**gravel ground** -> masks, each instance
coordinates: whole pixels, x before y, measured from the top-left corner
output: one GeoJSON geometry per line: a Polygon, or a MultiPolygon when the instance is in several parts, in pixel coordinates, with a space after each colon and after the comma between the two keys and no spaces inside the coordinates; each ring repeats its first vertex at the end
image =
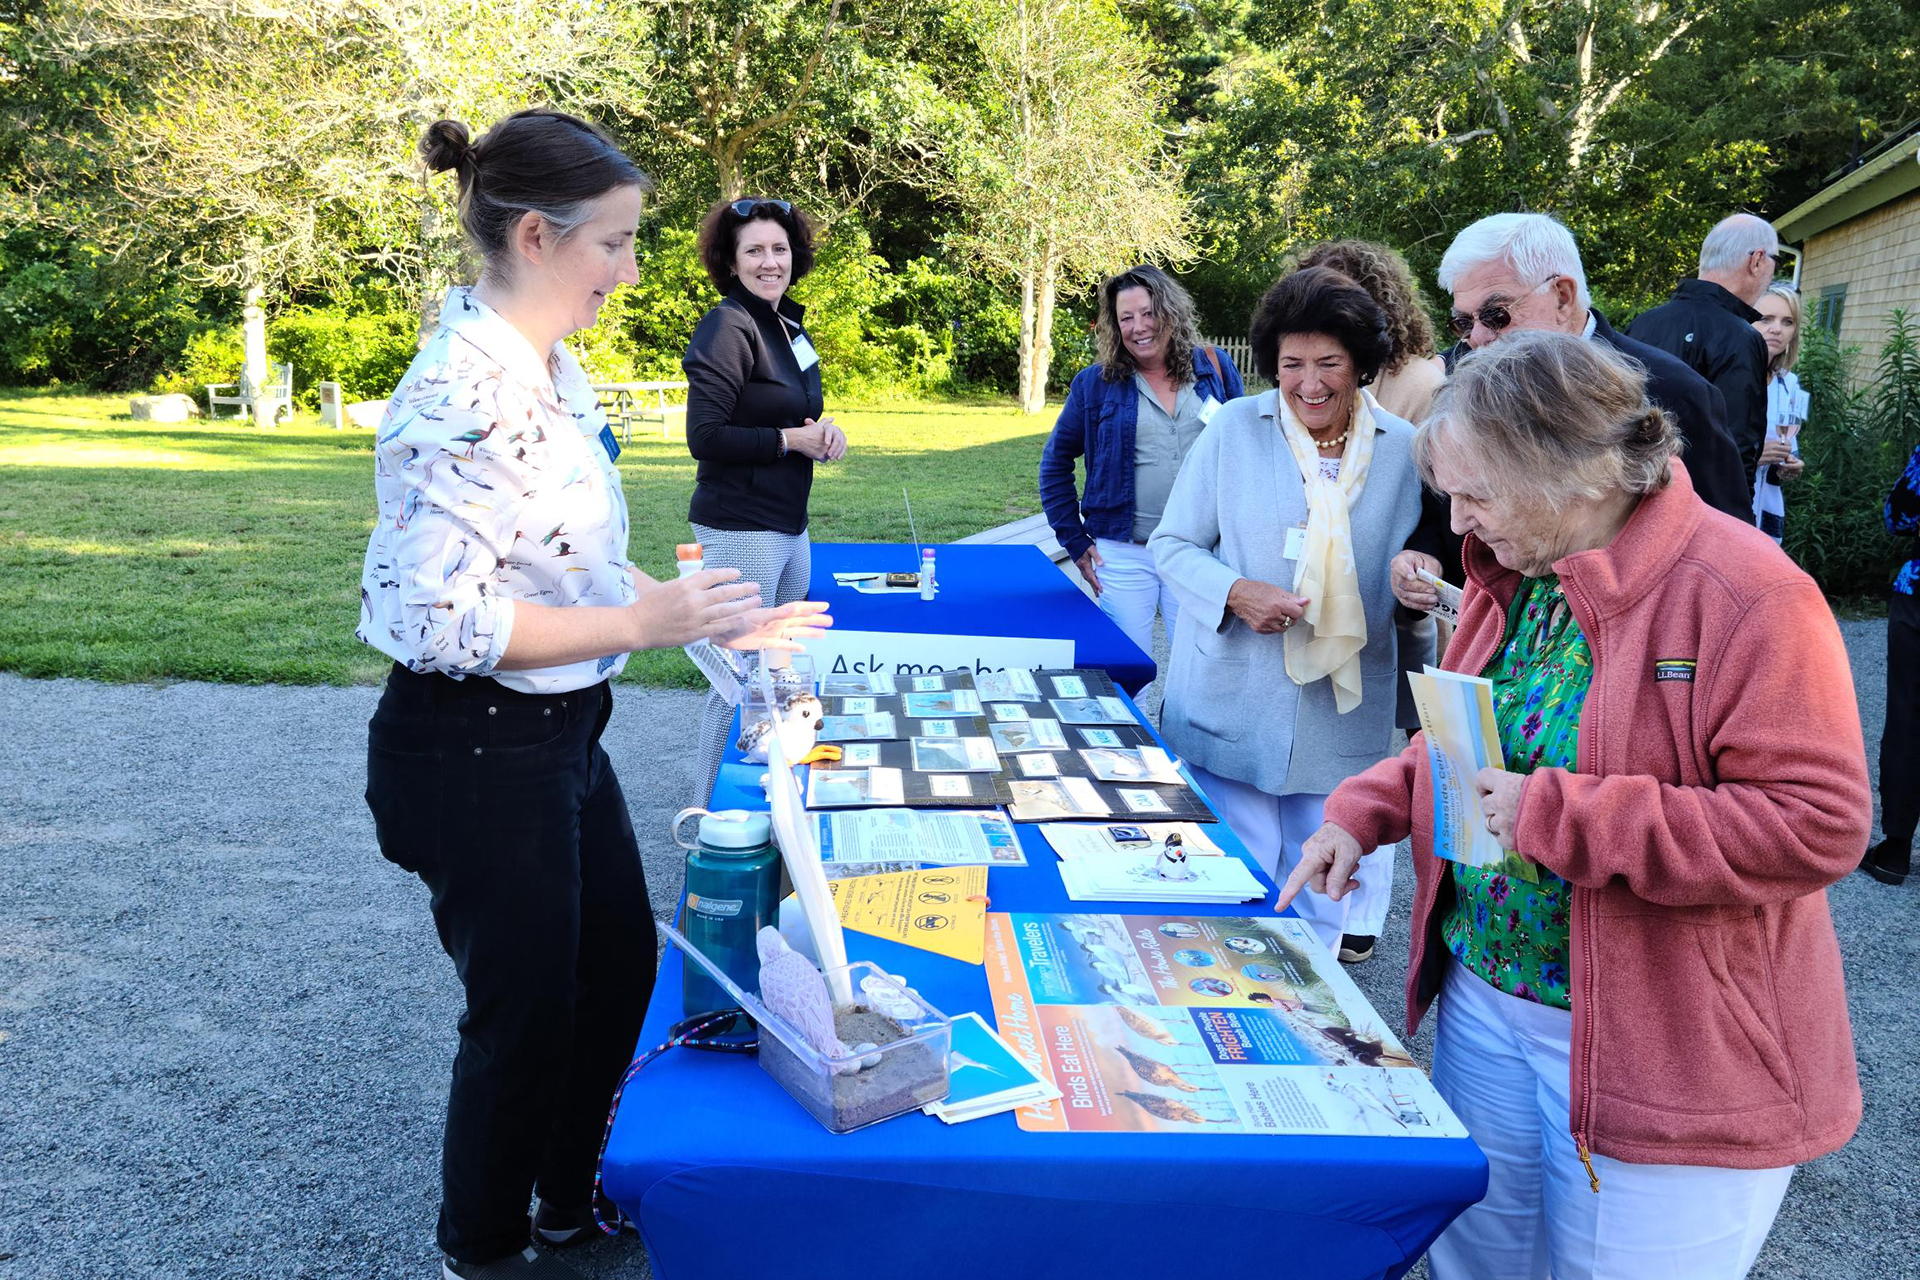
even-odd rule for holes
{"type": "MultiPolygon", "coordinates": [[[[426,1277],[438,1273],[433,1241],[439,1126],[459,1004],[457,982],[432,933],[422,886],[379,858],[361,798],[364,730],[377,690],[36,682],[0,675],[0,712],[15,759],[0,776],[0,1082],[0,1277],[426,1277]]],[[[1920,1014],[1894,976],[1920,972],[1913,884],[1896,891],[1855,876],[1829,893],[1846,957],[1868,1114],[1851,1146],[1800,1171],[1754,1276],[1770,1279],[1911,1276],[1920,1251],[1915,1135],[1920,1132],[1920,1014]]],[[[678,897],[680,860],[664,830],[692,787],[689,753],[698,695],[624,688],[608,736],[646,850],[656,909],[678,897]]],[[[1398,878],[1394,932],[1357,975],[1390,1021],[1398,1022],[1409,872],[1398,878]]],[[[1847,623],[1869,744],[1877,742],[1883,712],[1884,624],[1847,623]]],[[[642,1246],[630,1239],[594,1246],[576,1261],[591,1276],[633,1280],[650,1275],[642,1246]]]]}

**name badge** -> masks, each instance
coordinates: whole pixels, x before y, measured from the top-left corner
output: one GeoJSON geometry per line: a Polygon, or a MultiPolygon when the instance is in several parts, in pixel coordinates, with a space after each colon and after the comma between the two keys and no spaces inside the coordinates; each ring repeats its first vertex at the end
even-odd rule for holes
{"type": "Polygon", "coordinates": [[[792,339],[792,346],[799,369],[804,372],[820,362],[817,352],[805,334],[799,334],[792,339]]]}
{"type": "Polygon", "coordinates": [[[1213,396],[1207,395],[1198,409],[1198,417],[1204,425],[1210,423],[1222,405],[1213,396]]]}
{"type": "Polygon", "coordinates": [[[1302,524],[1291,527],[1286,530],[1283,547],[1283,558],[1290,560],[1298,560],[1304,554],[1307,530],[1306,525],[1302,524]]]}
{"type": "Polygon", "coordinates": [[[610,461],[616,461],[622,449],[609,425],[604,426],[598,437],[609,457],[610,461]]]}

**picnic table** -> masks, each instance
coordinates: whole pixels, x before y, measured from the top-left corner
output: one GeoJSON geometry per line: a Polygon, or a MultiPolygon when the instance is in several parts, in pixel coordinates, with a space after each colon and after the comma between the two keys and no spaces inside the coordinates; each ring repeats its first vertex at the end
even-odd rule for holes
{"type": "Polygon", "coordinates": [[[685,403],[669,404],[667,398],[670,393],[686,392],[689,384],[684,381],[660,380],[652,381],[596,383],[592,385],[610,422],[621,427],[623,445],[630,441],[632,425],[636,422],[658,423],[664,440],[670,438],[670,414],[685,415],[685,403]]]}

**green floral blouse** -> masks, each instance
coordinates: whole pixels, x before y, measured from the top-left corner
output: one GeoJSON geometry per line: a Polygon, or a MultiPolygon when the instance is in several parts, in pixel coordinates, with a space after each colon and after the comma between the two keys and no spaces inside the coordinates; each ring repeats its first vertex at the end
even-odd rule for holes
{"type": "MultiPolygon", "coordinates": [[[[1591,652],[1555,575],[1528,580],[1509,607],[1507,644],[1482,674],[1493,683],[1493,700],[1506,769],[1523,775],[1544,767],[1575,768],[1580,717],[1592,676],[1591,652]]],[[[1450,951],[1473,973],[1507,994],[1561,1008],[1571,1009],[1568,962],[1570,950],[1569,885],[1542,867],[1538,885],[1497,873],[1453,864],[1454,904],[1442,923],[1442,935],[1450,951]]]]}

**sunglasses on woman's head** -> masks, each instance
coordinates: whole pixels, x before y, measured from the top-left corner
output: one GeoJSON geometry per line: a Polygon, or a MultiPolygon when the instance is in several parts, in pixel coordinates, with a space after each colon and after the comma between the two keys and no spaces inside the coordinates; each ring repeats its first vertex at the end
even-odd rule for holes
{"type": "Polygon", "coordinates": [[[750,219],[761,209],[771,208],[783,216],[791,214],[792,206],[789,201],[773,199],[742,199],[731,202],[730,209],[741,218],[750,219]]]}
{"type": "MultiPolygon", "coordinates": [[[[1453,312],[1448,321],[1449,328],[1459,337],[1464,339],[1470,336],[1477,321],[1491,332],[1497,333],[1503,331],[1512,324],[1511,306],[1520,299],[1508,300],[1490,300],[1484,303],[1473,313],[1453,312]]],[[[1528,297],[1560,278],[1557,274],[1542,281],[1522,297],[1528,297]]]]}

